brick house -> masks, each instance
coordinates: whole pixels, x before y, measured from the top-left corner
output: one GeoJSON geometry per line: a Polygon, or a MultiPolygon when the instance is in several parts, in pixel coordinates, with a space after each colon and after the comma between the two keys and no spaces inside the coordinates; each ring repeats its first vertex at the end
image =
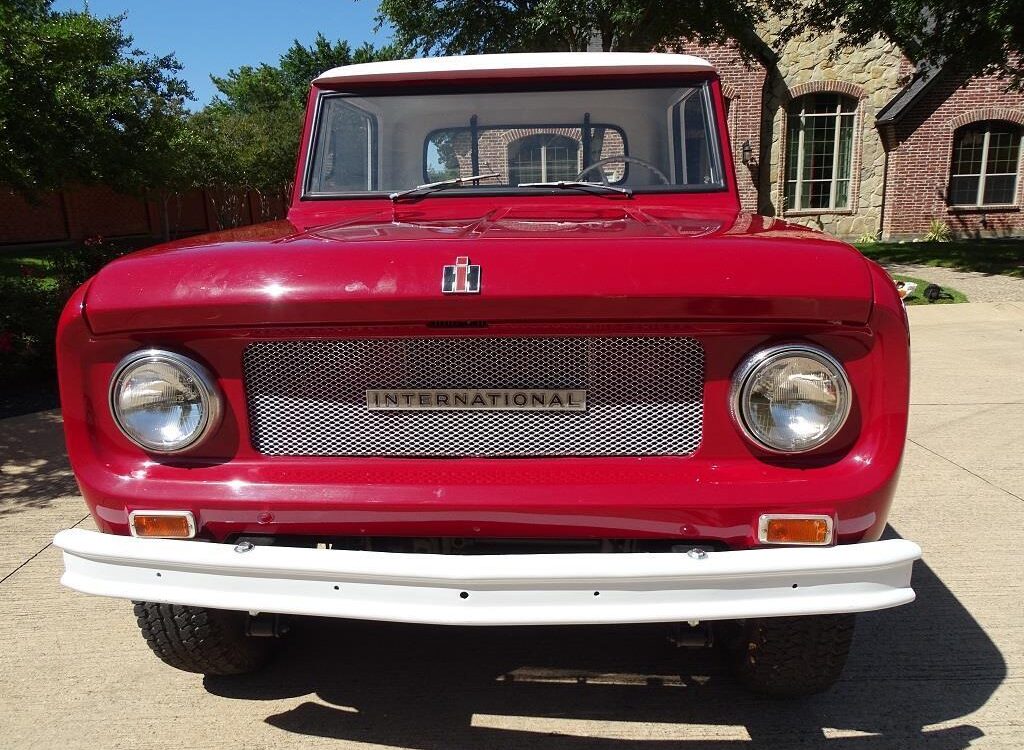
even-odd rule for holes
{"type": "Polygon", "coordinates": [[[917,74],[911,62],[893,45],[880,38],[833,56],[837,40],[831,35],[799,38],[784,45],[775,44],[780,27],[769,24],[758,34],[775,56],[773,62],[744,61],[735,45],[677,44],[673,50],[703,56],[718,67],[728,103],[730,132],[743,205],[747,209],[812,225],[848,239],[873,234],[885,238],[921,237],[935,219],[946,223],[955,234],[965,236],[1024,235],[1024,183],[1021,179],[1021,139],[1024,132],[1024,92],[1006,92],[1008,82],[992,76],[966,76],[952,64],[917,74]],[[751,158],[743,163],[743,144],[749,143],[751,158]]]}
{"type": "MultiPolygon", "coordinates": [[[[968,77],[951,65],[919,74],[897,47],[879,38],[833,57],[837,39],[829,35],[800,38],[778,45],[779,25],[770,23],[758,31],[769,61],[743,60],[735,45],[677,44],[672,50],[704,56],[719,69],[727,102],[732,148],[743,206],[750,211],[782,217],[852,239],[870,235],[886,238],[922,237],[935,219],[946,223],[955,234],[967,236],[1024,235],[1024,180],[1020,179],[1024,107],[1024,93],[1006,93],[1006,81],[990,76],[968,77]],[[750,144],[750,156],[744,164],[743,144],[750,144]]],[[[572,179],[584,165],[583,150],[589,148],[589,162],[624,152],[625,143],[614,128],[585,129],[581,128],[492,128],[480,133],[479,164],[471,164],[468,128],[454,128],[427,153],[427,180],[496,169],[519,182],[572,179]],[[582,133],[601,135],[584,145],[582,133]]],[[[100,186],[70,190],[29,203],[0,187],[0,244],[76,240],[96,234],[107,236],[139,235],[158,237],[161,219],[156,202],[119,194],[100,186]]],[[[185,196],[174,212],[176,233],[187,233],[220,227],[210,196],[197,193],[185,196]]],[[[268,209],[250,194],[239,205],[241,223],[282,214],[281,201],[268,209]]],[[[622,177],[623,165],[610,164],[604,174],[613,184],[622,177]]]]}
{"type": "MultiPolygon", "coordinates": [[[[471,146],[473,139],[470,127],[453,128],[434,132],[428,138],[426,181],[434,181],[494,171],[507,176],[511,184],[575,179],[585,165],[625,153],[624,137],[619,127],[587,122],[586,128],[539,124],[535,127],[513,127],[493,126],[481,127],[475,137],[477,148],[475,154],[471,146]],[[589,159],[583,159],[585,149],[589,149],[589,159]]],[[[613,185],[624,177],[625,163],[613,162],[602,167],[605,177],[613,185]]],[[[594,172],[588,178],[596,177],[594,172]]]]}

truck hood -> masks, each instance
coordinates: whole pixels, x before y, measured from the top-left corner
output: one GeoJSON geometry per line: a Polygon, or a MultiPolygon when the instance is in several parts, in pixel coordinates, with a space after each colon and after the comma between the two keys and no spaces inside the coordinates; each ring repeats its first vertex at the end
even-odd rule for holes
{"type": "Polygon", "coordinates": [[[564,207],[519,205],[476,212],[473,216],[442,214],[431,205],[389,208],[340,222],[305,228],[283,221],[197,237],[145,250],[114,261],[97,274],[86,297],[86,317],[95,333],[210,327],[333,325],[449,321],[608,321],[614,320],[867,322],[873,293],[866,261],[851,247],[818,232],[760,216],[734,212],[693,215],[676,207],[603,205],[564,207]],[[480,294],[441,294],[442,269],[463,255],[482,268],[480,294]]]}

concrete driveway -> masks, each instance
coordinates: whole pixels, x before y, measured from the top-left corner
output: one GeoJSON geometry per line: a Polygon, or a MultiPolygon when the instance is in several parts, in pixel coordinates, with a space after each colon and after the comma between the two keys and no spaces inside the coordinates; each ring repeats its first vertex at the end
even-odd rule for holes
{"type": "Polygon", "coordinates": [[[60,557],[48,541],[61,527],[90,525],[63,456],[58,415],[50,411],[0,422],[0,745],[13,748],[214,747],[245,748],[321,746],[358,747],[616,750],[623,748],[834,748],[838,749],[1024,747],[1024,553],[1024,304],[974,304],[911,309],[914,358],[913,410],[900,496],[891,519],[891,533],[921,542],[926,554],[914,573],[919,600],[908,607],[861,616],[853,652],[842,682],[826,695],[799,702],[770,701],[748,696],[733,685],[711,653],[670,647],[662,627],[543,628],[470,630],[322,621],[303,622],[271,670],[249,678],[215,679],[177,672],[157,662],[136,632],[128,603],[77,594],[59,587],[60,557]]]}

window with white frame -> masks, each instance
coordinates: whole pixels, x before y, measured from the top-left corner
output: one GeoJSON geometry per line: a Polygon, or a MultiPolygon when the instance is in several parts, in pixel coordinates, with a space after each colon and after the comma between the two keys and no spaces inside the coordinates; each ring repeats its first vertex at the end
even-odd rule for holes
{"type": "Polygon", "coordinates": [[[540,133],[521,138],[510,145],[508,151],[509,181],[513,186],[522,183],[574,180],[581,167],[579,161],[580,142],[564,135],[545,133],[540,133]]]}
{"type": "Polygon", "coordinates": [[[802,96],[792,101],[787,111],[787,148],[785,168],[785,211],[813,210],[824,211],[849,208],[851,195],[853,142],[857,108],[857,99],[834,93],[819,93],[802,96]]]}
{"type": "Polygon", "coordinates": [[[1000,121],[982,121],[960,128],[955,134],[949,194],[949,204],[956,206],[976,206],[1013,205],[1016,199],[1022,128],[1012,123],[1000,121]]]}

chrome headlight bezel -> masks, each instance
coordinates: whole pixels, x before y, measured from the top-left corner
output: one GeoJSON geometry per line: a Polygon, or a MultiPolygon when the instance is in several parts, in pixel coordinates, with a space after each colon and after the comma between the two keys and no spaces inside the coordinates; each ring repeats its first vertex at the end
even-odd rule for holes
{"type": "Polygon", "coordinates": [[[170,351],[152,348],[134,352],[124,357],[118,364],[111,378],[108,397],[110,411],[117,428],[129,441],[148,452],[164,455],[173,455],[191,450],[206,439],[219,425],[223,410],[222,397],[213,377],[205,367],[189,357],[170,351]],[[139,367],[148,364],[163,364],[178,369],[190,378],[195,385],[204,406],[202,420],[188,438],[170,446],[150,443],[136,436],[126,426],[120,403],[119,395],[126,379],[139,367]]]}
{"type": "Polygon", "coordinates": [[[852,387],[844,368],[832,354],[819,346],[803,343],[790,343],[765,347],[749,355],[734,372],[730,389],[730,410],[734,423],[747,440],[765,451],[780,455],[795,455],[815,451],[826,445],[841,432],[848,419],[852,406],[852,387]],[[813,359],[832,373],[838,386],[838,407],[829,429],[812,444],[805,447],[796,448],[774,445],[750,427],[747,409],[751,388],[759,371],[784,359],[795,356],[813,359]]]}

